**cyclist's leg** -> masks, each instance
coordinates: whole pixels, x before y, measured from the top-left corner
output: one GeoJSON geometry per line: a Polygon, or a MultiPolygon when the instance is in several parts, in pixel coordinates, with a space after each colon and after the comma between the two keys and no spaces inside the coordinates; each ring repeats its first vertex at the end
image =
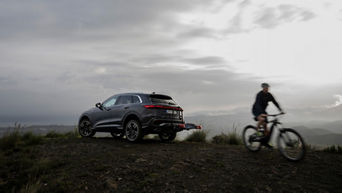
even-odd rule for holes
{"type": "Polygon", "coordinates": [[[264,127],[266,131],[267,128],[267,125],[265,121],[266,117],[265,119],[265,114],[261,114],[257,116],[257,122],[258,120],[257,125],[257,129],[259,129],[261,125],[262,127],[263,125],[263,129],[264,127]]]}

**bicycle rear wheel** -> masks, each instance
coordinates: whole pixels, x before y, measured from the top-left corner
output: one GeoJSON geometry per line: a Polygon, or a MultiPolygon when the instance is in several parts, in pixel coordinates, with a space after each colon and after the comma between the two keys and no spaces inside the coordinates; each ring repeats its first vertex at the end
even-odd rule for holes
{"type": "Polygon", "coordinates": [[[287,160],[292,161],[298,161],[304,158],[306,151],[305,144],[303,139],[300,134],[293,129],[289,128],[285,128],[287,129],[282,129],[279,134],[277,140],[277,145],[280,152],[287,160]]]}
{"type": "Polygon", "coordinates": [[[249,125],[244,128],[242,136],[243,140],[243,142],[245,146],[248,150],[252,152],[256,152],[260,150],[261,148],[261,142],[256,140],[257,136],[257,128],[255,126],[249,125]]]}

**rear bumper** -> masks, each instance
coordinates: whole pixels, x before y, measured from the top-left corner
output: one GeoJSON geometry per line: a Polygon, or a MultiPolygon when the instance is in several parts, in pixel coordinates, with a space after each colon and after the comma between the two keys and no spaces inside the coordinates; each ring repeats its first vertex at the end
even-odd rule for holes
{"type": "Polygon", "coordinates": [[[155,119],[151,119],[147,124],[143,125],[143,128],[149,133],[159,133],[163,131],[170,131],[179,132],[184,130],[197,129],[201,129],[201,126],[190,123],[186,123],[182,120],[171,120],[155,119]]]}

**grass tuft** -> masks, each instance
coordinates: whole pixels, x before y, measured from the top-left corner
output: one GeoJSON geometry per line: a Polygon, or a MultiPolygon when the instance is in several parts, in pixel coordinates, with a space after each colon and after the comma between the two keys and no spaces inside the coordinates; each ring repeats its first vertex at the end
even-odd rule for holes
{"type": "Polygon", "coordinates": [[[237,145],[241,145],[242,143],[241,135],[240,137],[236,132],[232,132],[227,134],[223,133],[219,134],[221,135],[217,135],[212,138],[211,142],[215,144],[222,144],[237,145]]]}
{"type": "Polygon", "coordinates": [[[332,153],[342,153],[342,147],[338,145],[334,145],[327,147],[322,150],[322,151],[332,153]]]}
{"type": "Polygon", "coordinates": [[[0,149],[2,150],[6,150],[17,149],[24,146],[28,146],[40,144],[42,142],[43,138],[42,136],[35,135],[31,132],[20,133],[17,129],[16,131],[10,132],[4,135],[0,140],[0,149]]]}
{"type": "Polygon", "coordinates": [[[242,142],[242,138],[237,132],[237,126],[234,124],[233,123],[232,131],[227,133],[228,134],[223,133],[223,132],[219,135],[214,136],[211,141],[212,143],[217,144],[222,144],[235,145],[239,145],[243,144],[242,142]]]}
{"type": "Polygon", "coordinates": [[[75,128],[74,131],[72,131],[65,133],[58,133],[54,131],[52,131],[48,132],[45,136],[47,138],[69,138],[67,139],[72,138],[77,138],[81,136],[79,134],[77,128],[75,128]]]}
{"type": "Polygon", "coordinates": [[[198,131],[196,131],[192,133],[186,137],[185,141],[194,142],[206,142],[207,132],[206,132],[202,130],[198,131]]]}

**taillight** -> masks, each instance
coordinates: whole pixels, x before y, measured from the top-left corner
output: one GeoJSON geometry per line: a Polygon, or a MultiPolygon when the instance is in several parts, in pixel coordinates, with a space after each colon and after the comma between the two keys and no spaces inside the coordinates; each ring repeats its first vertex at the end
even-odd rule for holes
{"type": "Polygon", "coordinates": [[[150,109],[167,109],[179,111],[183,111],[184,110],[180,107],[175,107],[160,105],[144,105],[145,108],[150,109]]]}
{"type": "Polygon", "coordinates": [[[180,129],[181,127],[182,129],[186,128],[185,124],[180,124],[178,125],[180,129]]]}

